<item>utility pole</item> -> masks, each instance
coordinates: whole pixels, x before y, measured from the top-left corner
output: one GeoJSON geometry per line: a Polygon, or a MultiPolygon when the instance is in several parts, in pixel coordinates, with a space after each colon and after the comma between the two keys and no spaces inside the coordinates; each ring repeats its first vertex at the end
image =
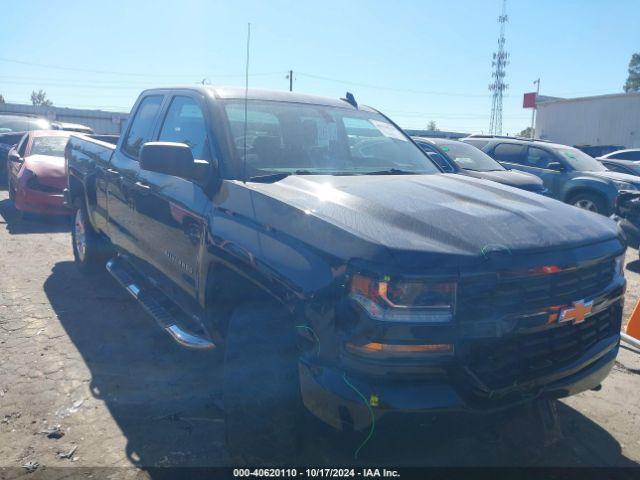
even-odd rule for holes
{"type": "Polygon", "coordinates": [[[537,110],[538,94],[539,96],[540,86],[540,78],[536,79],[538,80],[532,82],[537,85],[536,95],[534,108],[532,110],[531,131],[531,139],[535,139],[535,115],[537,110]]]}
{"type": "Polygon", "coordinates": [[[289,70],[289,72],[285,78],[289,79],[289,91],[292,92],[293,90],[293,70],[289,70]]]}
{"type": "Polygon", "coordinates": [[[506,0],[503,0],[502,13],[498,18],[498,22],[500,26],[500,32],[498,42],[498,50],[493,55],[492,65],[493,69],[492,76],[492,82],[489,86],[489,90],[493,92],[492,99],[492,105],[490,121],[489,133],[500,135],[502,132],[502,115],[503,93],[508,87],[504,80],[506,74],[505,69],[509,62],[509,54],[504,50],[505,42],[505,29],[508,18],[506,11],[506,0]]]}

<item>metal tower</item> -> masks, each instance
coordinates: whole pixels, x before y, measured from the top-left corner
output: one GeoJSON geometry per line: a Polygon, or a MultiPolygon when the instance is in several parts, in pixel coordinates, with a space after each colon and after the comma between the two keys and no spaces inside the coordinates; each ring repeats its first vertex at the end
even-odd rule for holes
{"type": "Polygon", "coordinates": [[[489,86],[489,90],[493,92],[492,97],[492,105],[490,121],[489,133],[499,135],[502,133],[502,115],[503,93],[509,86],[504,83],[505,73],[505,69],[509,62],[509,54],[504,50],[505,42],[505,29],[508,18],[506,14],[506,0],[503,0],[502,13],[498,18],[498,22],[500,26],[500,33],[498,41],[498,50],[493,55],[492,65],[493,69],[492,76],[492,82],[489,86]]]}

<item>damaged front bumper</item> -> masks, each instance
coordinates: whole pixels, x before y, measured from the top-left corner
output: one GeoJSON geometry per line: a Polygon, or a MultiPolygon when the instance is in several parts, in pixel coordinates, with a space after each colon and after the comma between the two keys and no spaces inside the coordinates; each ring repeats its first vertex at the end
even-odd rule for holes
{"type": "Polygon", "coordinates": [[[570,364],[548,376],[502,391],[496,391],[491,394],[479,395],[469,388],[474,382],[470,376],[466,385],[444,378],[413,380],[409,379],[399,380],[366,377],[347,373],[335,368],[319,366],[304,360],[299,362],[299,370],[303,402],[309,411],[324,422],[339,430],[361,430],[367,428],[373,420],[391,412],[414,413],[429,413],[462,411],[482,413],[489,413],[508,408],[539,398],[561,398],[598,387],[613,367],[619,346],[619,334],[600,342],[570,364]]]}

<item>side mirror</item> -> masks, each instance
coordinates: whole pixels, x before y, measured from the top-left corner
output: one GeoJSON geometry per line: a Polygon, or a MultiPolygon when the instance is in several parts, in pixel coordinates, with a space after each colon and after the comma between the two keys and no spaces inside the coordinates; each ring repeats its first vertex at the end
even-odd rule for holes
{"type": "Polygon", "coordinates": [[[565,167],[559,162],[551,162],[547,165],[547,169],[556,171],[561,172],[565,170],[565,167]]]}
{"type": "Polygon", "coordinates": [[[170,175],[187,179],[193,179],[195,172],[195,161],[193,155],[189,146],[183,143],[161,142],[147,142],[141,147],[140,154],[140,167],[144,170],[170,175]]]}
{"type": "Polygon", "coordinates": [[[15,148],[12,148],[8,153],[8,160],[13,162],[20,163],[21,163],[25,160],[20,156],[15,148]]]}

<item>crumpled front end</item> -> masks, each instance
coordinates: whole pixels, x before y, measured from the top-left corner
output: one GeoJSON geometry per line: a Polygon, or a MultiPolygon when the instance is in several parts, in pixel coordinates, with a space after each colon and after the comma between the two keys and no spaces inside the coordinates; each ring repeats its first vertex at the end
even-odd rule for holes
{"type": "Polygon", "coordinates": [[[307,317],[310,323],[299,332],[308,346],[299,364],[304,403],[315,415],[337,428],[365,428],[374,417],[390,412],[480,411],[487,412],[505,408],[540,397],[559,398],[598,386],[612,367],[618,348],[625,284],[622,268],[623,245],[618,239],[574,249],[527,255],[501,251],[488,253],[475,269],[410,275],[408,282],[424,281],[432,282],[416,296],[414,287],[402,282],[402,295],[392,291],[394,279],[387,272],[368,270],[363,265],[351,265],[344,282],[346,300],[332,313],[307,317]],[[406,298],[416,298],[427,309],[412,318],[405,306],[398,315],[382,315],[358,295],[398,302],[406,298]],[[358,279],[363,276],[378,278],[374,288],[368,291],[358,279]],[[455,299],[450,316],[446,315],[451,288],[453,282],[455,299]]]}

